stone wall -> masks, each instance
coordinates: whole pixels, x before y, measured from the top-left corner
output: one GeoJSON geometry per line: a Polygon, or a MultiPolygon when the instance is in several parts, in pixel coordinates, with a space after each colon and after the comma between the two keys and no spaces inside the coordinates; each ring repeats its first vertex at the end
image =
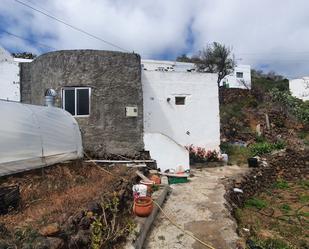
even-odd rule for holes
{"type": "Polygon", "coordinates": [[[271,187],[277,180],[285,180],[289,181],[294,180],[304,180],[309,178],[309,156],[308,151],[296,151],[289,149],[285,152],[281,152],[275,155],[270,155],[267,161],[267,165],[261,166],[257,168],[253,168],[249,173],[240,180],[235,179],[227,185],[227,192],[226,196],[225,196],[232,208],[238,207],[242,207],[246,200],[262,192],[266,189],[271,187]],[[243,193],[233,191],[234,188],[242,189],[243,193]]]}
{"type": "Polygon", "coordinates": [[[21,102],[39,105],[44,105],[44,94],[47,89],[52,88],[57,91],[56,106],[62,107],[61,93],[62,87],[91,87],[90,113],[89,117],[80,117],[76,118],[80,126],[82,132],[84,149],[97,157],[102,157],[108,154],[135,155],[144,148],[143,141],[143,103],[141,79],[141,75],[140,56],[136,54],[107,51],[87,50],[72,50],[68,51],[58,51],[45,54],[38,57],[31,63],[21,64],[21,102]],[[125,112],[125,106],[138,106],[138,117],[126,117],[125,112]]]}

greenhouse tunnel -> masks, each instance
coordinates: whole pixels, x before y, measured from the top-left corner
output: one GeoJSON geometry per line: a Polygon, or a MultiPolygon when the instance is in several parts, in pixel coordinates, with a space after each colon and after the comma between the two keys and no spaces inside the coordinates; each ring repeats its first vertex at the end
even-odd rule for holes
{"type": "Polygon", "coordinates": [[[7,175],[32,169],[46,166],[68,160],[82,158],[83,154],[82,140],[80,131],[77,122],[69,113],[62,109],[54,107],[38,106],[0,100],[0,115],[3,117],[0,123],[0,176],[7,175]]]}

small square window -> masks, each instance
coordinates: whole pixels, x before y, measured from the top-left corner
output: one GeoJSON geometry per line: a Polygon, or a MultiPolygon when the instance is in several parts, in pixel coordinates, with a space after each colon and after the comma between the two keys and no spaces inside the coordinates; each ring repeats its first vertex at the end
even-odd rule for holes
{"type": "Polygon", "coordinates": [[[185,105],[185,97],[183,97],[177,96],[179,97],[175,97],[175,104],[178,105],[185,105]]]}
{"type": "Polygon", "coordinates": [[[236,77],[239,78],[243,78],[243,72],[236,72],[236,77]]]}

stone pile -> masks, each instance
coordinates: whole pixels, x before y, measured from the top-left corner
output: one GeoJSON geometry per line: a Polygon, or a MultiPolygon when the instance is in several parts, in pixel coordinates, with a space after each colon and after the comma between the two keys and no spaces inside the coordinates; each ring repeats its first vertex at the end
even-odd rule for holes
{"type": "Polygon", "coordinates": [[[308,151],[297,151],[288,149],[286,152],[282,152],[272,155],[268,156],[267,160],[267,164],[261,162],[259,168],[253,168],[249,173],[240,180],[232,180],[228,185],[228,190],[226,196],[226,198],[232,206],[233,208],[238,207],[242,207],[247,199],[270,187],[272,185],[278,180],[297,180],[308,179],[309,175],[309,155],[308,151]],[[241,193],[238,191],[234,191],[234,188],[241,189],[243,193],[241,193]]]}

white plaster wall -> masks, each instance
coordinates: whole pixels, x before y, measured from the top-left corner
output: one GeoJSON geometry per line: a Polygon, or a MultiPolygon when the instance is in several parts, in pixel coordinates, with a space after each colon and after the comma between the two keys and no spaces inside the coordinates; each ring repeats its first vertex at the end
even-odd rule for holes
{"type": "Polygon", "coordinates": [[[169,61],[151,60],[143,59],[141,60],[142,68],[143,70],[154,71],[156,71],[164,69],[164,71],[171,71],[182,72],[186,72],[189,70],[195,70],[195,66],[193,63],[189,63],[173,61],[169,61]]]}
{"type": "Polygon", "coordinates": [[[309,77],[305,77],[301,79],[297,79],[291,80],[289,82],[289,88],[292,95],[296,97],[305,101],[308,101],[309,99],[309,77]]]}
{"type": "Polygon", "coordinates": [[[0,99],[10,100],[15,101],[20,101],[20,95],[19,74],[19,67],[18,62],[15,62],[12,56],[6,51],[2,48],[0,46],[0,99]]]}
{"type": "Polygon", "coordinates": [[[157,164],[157,168],[160,168],[162,172],[168,169],[173,169],[177,172],[182,172],[186,170],[190,169],[189,162],[189,152],[182,146],[178,144],[170,138],[160,133],[144,133],[144,138],[145,150],[149,150],[151,158],[155,159],[157,164]]]}
{"type": "Polygon", "coordinates": [[[164,134],[183,146],[192,144],[210,149],[219,149],[220,139],[219,102],[218,97],[217,78],[217,74],[179,72],[142,71],[142,78],[144,105],[144,129],[146,133],[159,133],[164,134]],[[175,96],[186,96],[186,101],[185,105],[175,105],[175,96]],[[169,102],[166,100],[170,98],[169,102]]]}
{"type": "Polygon", "coordinates": [[[223,85],[223,82],[226,82],[229,86],[229,88],[236,88],[247,89],[251,89],[251,69],[250,65],[239,65],[234,68],[234,72],[230,75],[226,76],[221,82],[220,85],[223,85]],[[242,72],[243,74],[243,78],[237,78],[236,74],[238,73],[236,72],[242,72]]]}

